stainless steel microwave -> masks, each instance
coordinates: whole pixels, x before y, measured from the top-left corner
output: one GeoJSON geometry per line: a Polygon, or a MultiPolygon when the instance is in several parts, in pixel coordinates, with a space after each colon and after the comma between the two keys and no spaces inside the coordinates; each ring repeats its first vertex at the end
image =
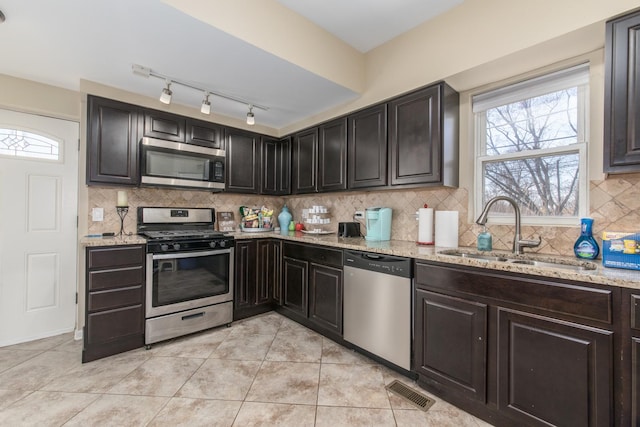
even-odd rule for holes
{"type": "Polygon", "coordinates": [[[178,187],[208,190],[225,190],[225,151],[211,148],[145,137],[141,141],[141,184],[146,185],[152,185],[178,187]]]}

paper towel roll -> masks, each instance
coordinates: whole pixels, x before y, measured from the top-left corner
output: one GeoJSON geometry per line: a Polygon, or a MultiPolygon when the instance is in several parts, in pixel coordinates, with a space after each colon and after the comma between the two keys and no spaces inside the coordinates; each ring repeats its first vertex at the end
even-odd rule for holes
{"type": "Polygon", "coordinates": [[[418,236],[418,243],[421,244],[431,245],[434,243],[433,236],[433,208],[420,208],[418,211],[418,219],[419,223],[418,236]]]}
{"type": "Polygon", "coordinates": [[[458,211],[435,211],[435,245],[441,247],[458,247],[458,211]]]}

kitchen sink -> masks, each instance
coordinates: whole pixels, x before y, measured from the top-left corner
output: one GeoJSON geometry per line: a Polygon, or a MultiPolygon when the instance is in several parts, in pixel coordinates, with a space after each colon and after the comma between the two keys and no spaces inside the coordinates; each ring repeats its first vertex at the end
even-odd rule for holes
{"type": "Polygon", "coordinates": [[[460,249],[454,249],[450,250],[442,250],[437,254],[453,256],[491,262],[507,263],[525,266],[562,269],[576,271],[589,271],[597,269],[597,264],[592,262],[567,259],[554,259],[550,257],[505,254],[501,253],[497,254],[492,252],[486,253],[458,250],[460,249]]]}

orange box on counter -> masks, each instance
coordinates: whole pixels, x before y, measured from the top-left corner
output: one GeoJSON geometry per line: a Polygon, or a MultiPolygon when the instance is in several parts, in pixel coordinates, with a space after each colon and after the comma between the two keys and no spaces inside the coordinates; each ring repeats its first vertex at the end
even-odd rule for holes
{"type": "Polygon", "coordinates": [[[603,266],[608,267],[637,270],[640,270],[640,233],[622,232],[611,232],[605,231],[603,234],[603,250],[602,252],[603,266]]]}

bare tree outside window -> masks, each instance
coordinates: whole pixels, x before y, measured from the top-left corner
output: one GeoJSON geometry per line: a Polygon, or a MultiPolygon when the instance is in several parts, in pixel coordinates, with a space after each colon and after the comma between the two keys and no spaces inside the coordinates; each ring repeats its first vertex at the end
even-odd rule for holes
{"type": "Polygon", "coordinates": [[[517,159],[487,160],[483,165],[484,186],[483,203],[496,195],[506,195],[517,201],[524,215],[539,216],[577,216],[579,203],[578,181],[579,175],[579,155],[577,151],[558,154],[544,154],[544,150],[560,147],[565,147],[578,143],[578,128],[577,87],[546,94],[486,110],[486,140],[485,153],[487,157],[508,157],[516,153],[520,154],[517,159]]]}

